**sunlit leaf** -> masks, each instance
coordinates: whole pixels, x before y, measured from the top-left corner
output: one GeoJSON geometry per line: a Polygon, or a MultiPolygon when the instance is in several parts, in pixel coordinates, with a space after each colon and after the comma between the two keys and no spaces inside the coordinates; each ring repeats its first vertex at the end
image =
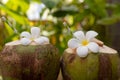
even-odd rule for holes
{"type": "Polygon", "coordinates": [[[29,4],[24,0],[9,0],[7,4],[5,5],[12,10],[17,11],[19,10],[19,12],[22,11],[20,12],[26,13],[27,8],[28,10],[29,4]]]}
{"type": "Polygon", "coordinates": [[[4,44],[4,40],[8,37],[7,36],[8,33],[3,22],[0,20],[0,50],[1,50],[4,44]]]}
{"type": "Polygon", "coordinates": [[[27,19],[23,16],[19,15],[12,11],[8,8],[2,5],[0,5],[0,9],[4,10],[7,14],[13,18],[18,22],[21,24],[28,24],[28,23],[27,19]]]}
{"type": "Polygon", "coordinates": [[[6,23],[5,24],[6,30],[7,30],[9,35],[12,35],[14,32],[10,26],[6,23]]]}

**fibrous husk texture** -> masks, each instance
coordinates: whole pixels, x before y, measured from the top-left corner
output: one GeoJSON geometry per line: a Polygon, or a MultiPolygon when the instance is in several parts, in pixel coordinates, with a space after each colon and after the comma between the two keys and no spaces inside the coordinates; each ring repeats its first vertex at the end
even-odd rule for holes
{"type": "Polygon", "coordinates": [[[0,65],[2,73],[3,79],[4,80],[56,80],[57,78],[58,73],[59,71],[60,65],[59,61],[60,57],[58,51],[58,49],[54,47],[54,46],[50,44],[45,44],[47,45],[29,45],[27,46],[21,45],[5,46],[1,54],[0,55],[1,59],[0,57],[0,65]]]}
{"type": "Polygon", "coordinates": [[[63,64],[61,64],[62,66],[62,71],[64,80],[120,80],[120,58],[118,54],[117,53],[115,54],[98,53],[89,53],[89,55],[87,57],[83,58],[79,57],[76,53],[70,53],[66,51],[65,51],[63,55],[61,63],[63,64]]]}

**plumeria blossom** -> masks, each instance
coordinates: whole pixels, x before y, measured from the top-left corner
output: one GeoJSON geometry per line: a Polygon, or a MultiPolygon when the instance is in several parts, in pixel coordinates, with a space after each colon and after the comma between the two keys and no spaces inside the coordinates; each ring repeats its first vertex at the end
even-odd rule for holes
{"type": "Polygon", "coordinates": [[[94,31],[89,31],[85,34],[81,31],[77,31],[74,33],[73,34],[75,38],[70,39],[68,42],[68,47],[74,49],[76,49],[76,53],[81,57],[86,57],[87,56],[89,51],[96,53],[99,51],[99,47],[97,43],[93,42],[92,39],[98,35],[98,33],[94,31]]]}
{"type": "Polygon", "coordinates": [[[1,0],[2,3],[5,4],[10,0],[1,0]]]}
{"type": "Polygon", "coordinates": [[[25,31],[20,34],[21,39],[20,40],[21,44],[26,45],[30,44],[32,41],[36,42],[38,44],[43,45],[41,44],[46,44],[47,43],[48,44],[49,43],[49,39],[47,37],[41,36],[40,35],[40,28],[36,27],[32,27],[31,30],[31,35],[30,33],[25,31]]]}
{"type": "Polygon", "coordinates": [[[30,6],[26,13],[29,20],[39,20],[40,18],[40,14],[45,7],[45,5],[43,3],[39,4],[36,2],[32,2],[30,5],[30,6]]]}

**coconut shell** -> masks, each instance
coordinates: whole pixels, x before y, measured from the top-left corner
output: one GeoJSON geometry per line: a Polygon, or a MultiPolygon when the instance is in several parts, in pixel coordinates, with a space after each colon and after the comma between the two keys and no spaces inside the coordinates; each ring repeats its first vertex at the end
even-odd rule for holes
{"type": "Polygon", "coordinates": [[[18,44],[13,44],[14,42],[7,44],[4,48],[0,55],[0,64],[3,80],[56,80],[59,72],[60,66],[60,56],[57,48],[54,46],[50,44],[41,45],[31,44],[26,46],[16,43],[18,44]]]}
{"type": "Polygon", "coordinates": [[[61,63],[62,69],[63,79],[66,80],[120,80],[120,58],[118,52],[104,45],[105,46],[101,47],[99,52],[97,53],[92,53],[90,52],[87,57],[83,58],[79,57],[74,50],[70,49],[66,49],[62,57],[61,63]]]}

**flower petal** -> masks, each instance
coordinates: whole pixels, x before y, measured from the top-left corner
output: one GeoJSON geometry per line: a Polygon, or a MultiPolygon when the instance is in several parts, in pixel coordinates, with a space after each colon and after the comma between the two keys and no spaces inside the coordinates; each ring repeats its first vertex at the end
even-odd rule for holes
{"type": "Polygon", "coordinates": [[[40,4],[36,2],[32,2],[32,4],[31,2],[28,10],[32,12],[38,12],[42,9],[39,7],[40,4]]]}
{"type": "Polygon", "coordinates": [[[79,42],[80,41],[74,38],[70,39],[68,42],[68,47],[70,48],[74,48],[72,49],[79,47],[80,46],[79,42]]]}
{"type": "Polygon", "coordinates": [[[93,42],[90,42],[87,47],[93,52],[97,53],[99,51],[99,47],[97,43],[93,42]]]}
{"type": "Polygon", "coordinates": [[[42,40],[43,38],[45,43],[49,43],[49,39],[47,37],[41,36],[42,40]]]}
{"type": "Polygon", "coordinates": [[[42,9],[40,10],[41,12],[43,8],[44,10],[45,6],[42,2],[39,6],[39,9],[42,9]]]}
{"type": "Polygon", "coordinates": [[[20,42],[22,43],[20,44],[27,45],[31,43],[31,40],[27,38],[21,38],[20,42]]]}
{"type": "Polygon", "coordinates": [[[36,21],[40,19],[40,14],[37,12],[29,12],[31,11],[27,12],[27,16],[29,20],[36,20],[36,21]]]}
{"type": "Polygon", "coordinates": [[[34,41],[39,44],[49,44],[49,39],[46,37],[41,37],[34,40],[34,41]]]}
{"type": "Polygon", "coordinates": [[[83,31],[77,31],[73,34],[78,40],[79,38],[80,42],[85,39],[85,35],[84,35],[83,31]]]}
{"type": "Polygon", "coordinates": [[[78,47],[76,51],[79,56],[82,57],[86,57],[88,54],[88,48],[84,46],[79,46],[81,47],[78,47]]]}
{"type": "Polygon", "coordinates": [[[87,41],[88,39],[89,41],[98,35],[98,33],[94,31],[88,31],[86,34],[87,41]]]}
{"type": "Polygon", "coordinates": [[[31,30],[32,39],[33,38],[38,38],[40,35],[40,28],[36,27],[32,27],[31,30]]]}
{"type": "Polygon", "coordinates": [[[20,35],[21,38],[31,38],[31,36],[29,32],[22,32],[20,35]]]}

